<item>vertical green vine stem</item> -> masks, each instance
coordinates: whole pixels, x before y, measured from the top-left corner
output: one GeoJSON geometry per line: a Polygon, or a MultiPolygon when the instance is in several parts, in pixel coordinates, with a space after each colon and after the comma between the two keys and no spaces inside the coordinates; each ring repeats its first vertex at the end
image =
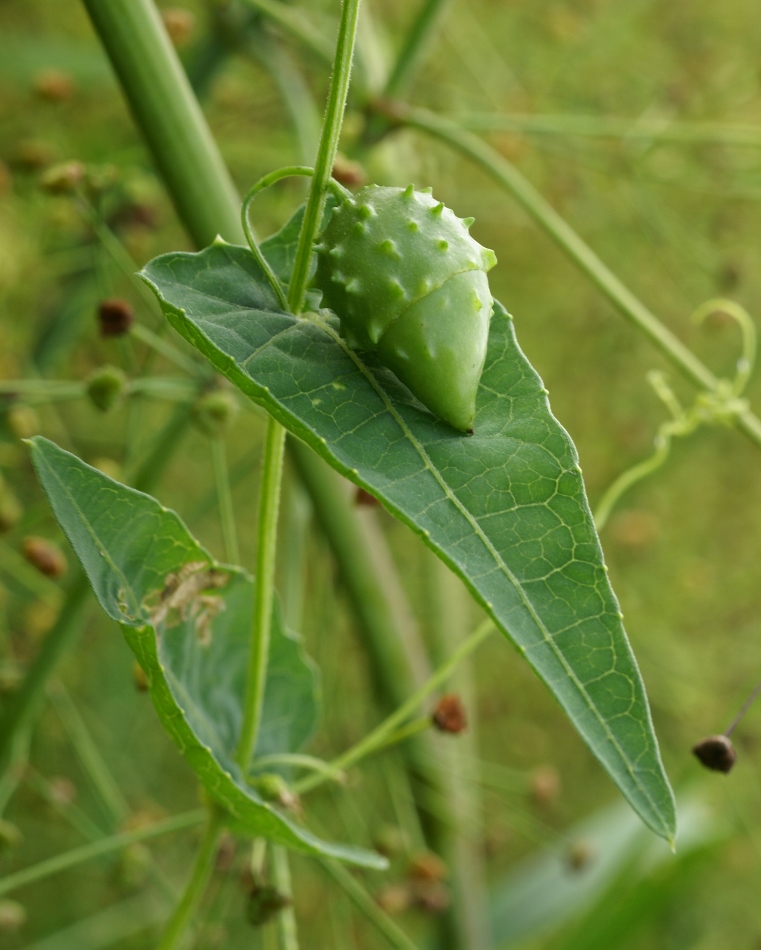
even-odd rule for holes
{"type": "Polygon", "coordinates": [[[270,417],[266,432],[260,490],[256,566],[254,589],[254,613],[243,720],[236,758],[242,769],[246,768],[254,752],[261,716],[269,650],[277,536],[277,526],[285,433],[284,428],[270,417]]]}
{"type": "MultiPolygon", "coordinates": [[[[255,749],[262,707],[269,647],[276,549],[277,527],[285,431],[274,419],[270,419],[266,435],[260,495],[254,617],[243,720],[236,758],[241,767],[245,769],[255,749]]],[[[338,145],[348,90],[361,0],[343,0],[333,71],[316,162],[299,238],[287,301],[288,309],[295,314],[301,313],[308,278],[313,246],[322,217],[338,145]]],[[[255,185],[243,205],[242,223],[255,257],[261,257],[250,232],[248,221],[248,204],[257,192],[287,174],[309,174],[308,170],[296,167],[267,176],[255,185]]],[[[284,295],[270,269],[264,266],[274,289],[281,301],[284,295]]]]}
{"type": "Polygon", "coordinates": [[[306,206],[294,263],[288,299],[291,312],[298,315],[301,311],[308,278],[313,245],[322,217],[339,141],[349,85],[361,0],[343,0],[333,71],[312,183],[306,206]]]}

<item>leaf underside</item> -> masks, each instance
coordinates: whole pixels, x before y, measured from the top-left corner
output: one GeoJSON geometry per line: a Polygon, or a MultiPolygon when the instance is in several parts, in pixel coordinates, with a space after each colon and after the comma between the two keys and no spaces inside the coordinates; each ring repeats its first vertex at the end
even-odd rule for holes
{"type": "MultiPolygon", "coordinates": [[[[370,357],[351,353],[340,338],[336,319],[326,311],[300,319],[279,310],[275,296],[248,249],[219,243],[197,254],[169,253],[149,263],[141,274],[157,294],[168,321],[226,377],[346,477],[381,500],[387,509],[416,532],[463,579],[472,593],[552,691],[587,744],[646,823],[659,834],[672,840],[675,833],[675,804],[660,759],[642,680],[624,630],[619,605],[610,586],[572,440],[551,414],[543,384],[517,345],[511,316],[495,301],[487,359],[479,392],[474,436],[463,436],[425,410],[393,375],[370,357]]],[[[262,245],[282,254],[283,248],[277,236],[262,245]]]]}
{"type": "MultiPolygon", "coordinates": [[[[257,794],[233,759],[241,724],[253,603],[253,581],[245,572],[218,563],[189,533],[180,518],[149,496],[121,485],[42,437],[30,440],[34,467],[56,517],[86,572],[98,601],[109,616],[121,624],[125,637],[148,679],[151,696],[162,723],[211,796],[226,808],[240,830],[307,853],[326,855],[370,867],[385,867],[384,859],[366,850],[323,842],[257,794]]],[[[285,630],[278,609],[273,612],[271,651],[256,756],[297,750],[311,734],[317,715],[317,673],[296,639],[285,630]]]]}

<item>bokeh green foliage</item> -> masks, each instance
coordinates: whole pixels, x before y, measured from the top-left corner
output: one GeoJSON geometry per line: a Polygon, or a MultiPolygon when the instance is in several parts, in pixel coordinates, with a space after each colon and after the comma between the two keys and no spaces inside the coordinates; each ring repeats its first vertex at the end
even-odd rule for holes
{"type": "MultiPolygon", "coordinates": [[[[688,753],[695,739],[724,727],[759,674],[758,485],[761,455],[728,428],[702,430],[675,448],[666,467],[627,496],[602,535],[606,555],[648,690],[668,769],[677,786],[695,785],[734,833],[692,865],[665,902],[621,876],[614,899],[640,908],[638,929],[619,927],[610,946],[633,950],[717,950],[757,940],[759,754],[758,714],[751,714],[738,735],[739,763],[729,778],[703,775],[688,753]]],[[[136,135],[80,6],[7,0],[0,14],[0,329],[0,378],[86,379],[95,368],[111,362],[132,376],[143,371],[149,351],[140,343],[100,338],[93,313],[102,297],[127,297],[146,326],[159,329],[159,316],[129,277],[130,262],[113,254],[71,198],[41,193],[39,177],[53,162],[77,159],[104,175],[103,165],[115,166],[117,182],[102,199],[104,216],[137,267],[160,252],[189,246],[136,135]],[[42,72],[63,69],[75,84],[59,99],[40,86],[42,72]]],[[[752,124],[761,120],[761,78],[756,59],[761,22],[748,0],[618,4],[611,1],[484,2],[454,5],[413,95],[418,103],[453,112],[575,113],[752,124]]],[[[731,293],[754,314],[761,288],[754,257],[759,224],[759,151],[746,148],[512,133],[492,137],[637,294],[718,371],[729,375],[737,352],[736,329],[717,320],[697,331],[688,316],[707,297],[731,293]]],[[[668,368],[489,179],[420,134],[401,133],[366,158],[370,175],[383,183],[430,185],[451,208],[477,218],[473,234],[498,254],[491,287],[513,312],[520,343],[550,390],[553,410],[575,439],[593,502],[619,472],[646,455],[664,411],[643,379],[650,368],[668,368]]],[[[476,659],[481,757],[503,768],[484,769],[485,809],[473,822],[485,830],[494,882],[531,851],[564,841],[574,862],[572,823],[610,801],[611,786],[540,685],[501,642],[489,642],[476,659]],[[534,770],[551,764],[561,777],[561,793],[540,802],[534,770]]],[[[21,505],[22,518],[0,537],[0,595],[3,689],[10,689],[38,648],[62,598],[57,584],[36,575],[19,557],[21,539],[35,533],[59,539],[16,434],[42,432],[116,475],[132,475],[176,410],[173,403],[136,398],[105,416],[83,399],[35,406],[36,420],[15,411],[3,421],[0,462],[5,487],[21,505]]],[[[133,681],[130,655],[112,624],[92,609],[80,645],[60,674],[127,802],[138,817],[196,807],[196,788],[133,681]]],[[[204,79],[206,111],[239,187],[302,155],[278,87],[256,47],[204,72],[196,54],[209,18],[204,4],[196,3],[196,27],[181,52],[204,79]]],[[[3,872],[30,863],[119,826],[86,775],[54,704],[44,714],[32,747],[32,767],[6,815],[23,833],[23,843],[0,854],[3,872]]],[[[323,539],[314,531],[303,541],[306,583],[296,621],[323,673],[325,696],[341,694],[340,707],[328,702],[315,752],[327,756],[356,741],[377,718],[370,675],[323,539]]],[[[116,903],[145,898],[166,913],[160,876],[180,884],[194,843],[178,835],[154,848],[160,878],[140,851],[83,868],[12,895],[25,906],[29,920],[20,931],[2,935],[10,948],[24,947],[116,903]]],[[[370,846],[387,826],[404,825],[413,851],[418,845],[398,761],[393,757],[366,767],[353,794],[327,790],[309,809],[329,833],[370,846]]],[[[156,491],[217,557],[223,554],[207,434],[190,427],[156,491]]],[[[315,867],[295,862],[301,926],[312,928],[312,946],[333,946],[334,928],[358,927],[357,946],[383,946],[315,867]]],[[[263,419],[248,410],[234,417],[227,441],[244,562],[253,562],[253,495],[263,419]]],[[[204,939],[210,947],[224,922],[231,943],[249,936],[237,872],[217,875],[204,907],[204,939]]],[[[413,603],[424,604],[430,581],[429,557],[403,527],[383,519],[413,603]]],[[[256,208],[258,232],[269,233],[284,221],[304,194],[299,182],[263,196],[256,208]]],[[[408,3],[369,4],[378,33],[396,44],[410,16],[408,3]]],[[[321,105],[327,79],[321,62],[288,43],[321,105]]],[[[581,950],[595,935],[583,928],[531,944],[581,950]]],[[[280,587],[298,582],[296,548],[284,543],[280,587]]],[[[402,922],[423,939],[426,915],[408,911],[402,922]]],[[[296,513],[299,488],[289,475],[284,511],[296,513]]],[[[314,17],[329,33],[333,7],[323,1],[314,17]]],[[[362,117],[350,109],[346,129],[347,150],[362,117]]],[[[161,356],[150,371],[167,377],[177,370],[161,356]]],[[[144,933],[112,944],[124,948],[146,946],[144,933]]],[[[400,855],[392,873],[404,881],[406,862],[400,855]]],[[[381,891],[383,879],[369,877],[369,890],[381,891]]]]}

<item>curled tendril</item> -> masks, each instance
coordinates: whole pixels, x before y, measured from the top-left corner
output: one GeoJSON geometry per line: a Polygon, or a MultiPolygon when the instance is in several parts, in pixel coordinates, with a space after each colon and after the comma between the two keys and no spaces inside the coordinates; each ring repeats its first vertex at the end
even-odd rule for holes
{"type": "Polygon", "coordinates": [[[661,467],[668,458],[673,438],[688,436],[703,425],[716,424],[732,425],[738,416],[748,409],[748,402],[742,395],[752,374],[756,358],[757,342],[755,326],[747,311],[734,301],[716,298],[706,302],[693,313],[692,318],[699,326],[709,315],[722,312],[734,319],[741,331],[741,352],[738,358],[734,378],[719,378],[714,388],[698,393],[690,409],[683,408],[668,382],[665,374],[657,370],[650,371],[645,377],[672,417],[659,426],[654,441],[654,451],[649,457],[626,470],[606,490],[594,515],[598,532],[605,526],[614,507],[625,493],[635,484],[661,467]]]}
{"type": "MultiPolygon", "coordinates": [[[[288,304],[284,286],[272,269],[262,253],[251,228],[249,217],[249,208],[256,195],[283,179],[289,177],[305,176],[310,177],[314,175],[314,169],[307,166],[287,166],[272,172],[259,179],[249,190],[243,200],[241,208],[241,223],[252,254],[263,271],[273,290],[283,311],[288,311],[288,304]]],[[[340,200],[351,194],[332,178],[327,185],[340,200]]]]}

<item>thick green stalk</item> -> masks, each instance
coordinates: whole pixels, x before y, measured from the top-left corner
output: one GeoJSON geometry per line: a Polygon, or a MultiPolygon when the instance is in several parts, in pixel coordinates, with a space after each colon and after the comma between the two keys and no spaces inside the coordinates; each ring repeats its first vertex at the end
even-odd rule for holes
{"type": "Polygon", "coordinates": [[[236,758],[242,769],[246,769],[254,752],[260,721],[265,688],[274,594],[274,582],[279,504],[285,434],[283,427],[270,417],[266,433],[260,491],[257,537],[257,554],[254,590],[254,613],[243,720],[236,758]]]}
{"type": "MultiPolygon", "coordinates": [[[[700,389],[715,391],[719,383],[717,376],[651,312],[622,282],[514,166],[484,141],[451,121],[424,110],[394,103],[384,111],[388,117],[403,125],[423,130],[448,144],[479,165],[516,199],[529,214],[626,318],[636,326],[684,376],[700,389]]],[[[756,444],[761,446],[761,419],[747,409],[736,414],[735,421],[737,427],[756,444]]]]}
{"type": "Polygon", "coordinates": [[[156,950],[175,950],[180,944],[187,928],[192,920],[212,871],[217,850],[217,844],[222,824],[222,813],[216,805],[209,805],[207,822],[200,848],[197,853],[192,871],[184,892],[164,931],[158,944],[156,950]]]}
{"type": "Polygon", "coordinates": [[[187,222],[194,235],[202,235],[201,244],[210,243],[218,233],[230,241],[239,239],[238,199],[232,182],[154,4],[149,0],[82,0],[104,46],[137,122],[146,139],[180,217],[187,222]]]}
{"type": "Polygon", "coordinates": [[[349,85],[361,0],[343,0],[334,63],[334,67],[309,196],[306,205],[289,288],[289,304],[292,313],[301,313],[313,250],[313,244],[323,215],[329,184],[338,147],[349,85]]]}
{"type": "Polygon", "coordinates": [[[145,841],[162,835],[196,826],[203,821],[205,814],[203,810],[199,809],[184,813],[147,826],[100,839],[55,856],[0,879],[0,895],[4,895],[12,891],[101,856],[113,853],[137,842],[145,841]]]}

